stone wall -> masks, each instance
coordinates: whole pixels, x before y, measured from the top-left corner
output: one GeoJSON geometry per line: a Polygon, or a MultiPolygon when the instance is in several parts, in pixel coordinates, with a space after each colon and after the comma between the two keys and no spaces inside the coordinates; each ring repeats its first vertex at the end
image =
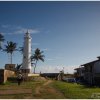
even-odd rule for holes
{"type": "Polygon", "coordinates": [[[5,69],[8,70],[14,71],[15,69],[15,64],[5,64],[5,69]]]}

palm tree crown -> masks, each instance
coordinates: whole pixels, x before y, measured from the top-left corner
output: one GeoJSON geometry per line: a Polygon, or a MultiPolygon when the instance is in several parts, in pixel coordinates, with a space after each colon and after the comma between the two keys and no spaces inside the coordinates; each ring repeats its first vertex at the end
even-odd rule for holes
{"type": "Polygon", "coordinates": [[[31,59],[34,61],[38,60],[36,61],[40,60],[44,62],[44,58],[43,60],[44,55],[42,55],[43,51],[39,51],[41,50],[38,48],[34,51],[36,52],[32,55],[31,59]]]}
{"type": "Polygon", "coordinates": [[[44,55],[42,55],[43,51],[39,51],[41,50],[38,48],[34,51],[36,52],[31,56],[31,61],[35,61],[34,65],[35,63],[34,72],[35,74],[35,69],[37,64],[37,60],[38,62],[40,60],[44,62],[44,55]]]}
{"type": "Polygon", "coordinates": [[[5,45],[5,47],[4,51],[11,54],[11,65],[12,63],[12,56],[13,52],[17,50],[16,48],[17,44],[11,41],[6,43],[8,44],[7,45],[5,45]]]}
{"type": "Polygon", "coordinates": [[[24,51],[24,47],[19,47],[19,50],[17,51],[21,52],[22,55],[24,51]]]}

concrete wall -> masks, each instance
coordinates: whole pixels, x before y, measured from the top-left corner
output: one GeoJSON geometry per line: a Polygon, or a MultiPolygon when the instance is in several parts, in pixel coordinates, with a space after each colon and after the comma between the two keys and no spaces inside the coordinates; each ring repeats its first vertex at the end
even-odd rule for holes
{"type": "Polygon", "coordinates": [[[5,83],[7,80],[7,78],[15,75],[15,72],[13,71],[2,69],[0,69],[0,83],[5,83]]]}
{"type": "Polygon", "coordinates": [[[40,74],[28,74],[28,76],[40,76],[40,74]]]}

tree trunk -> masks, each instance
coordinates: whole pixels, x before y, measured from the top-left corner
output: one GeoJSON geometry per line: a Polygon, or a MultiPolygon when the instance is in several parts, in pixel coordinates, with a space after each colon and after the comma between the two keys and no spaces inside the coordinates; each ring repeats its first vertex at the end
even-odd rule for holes
{"type": "Polygon", "coordinates": [[[34,75],[35,73],[36,66],[37,64],[37,59],[35,64],[34,71],[34,75]]]}
{"type": "Polygon", "coordinates": [[[10,65],[11,61],[11,55],[8,53],[7,52],[8,56],[8,62],[10,65]]]}
{"type": "Polygon", "coordinates": [[[12,52],[11,54],[11,65],[12,63],[12,52]]]}

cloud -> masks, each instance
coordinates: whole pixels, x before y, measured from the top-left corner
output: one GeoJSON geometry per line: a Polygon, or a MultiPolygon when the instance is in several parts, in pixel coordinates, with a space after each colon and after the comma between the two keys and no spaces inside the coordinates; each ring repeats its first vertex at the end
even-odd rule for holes
{"type": "Polygon", "coordinates": [[[44,48],[46,49],[42,49],[42,51],[48,51],[48,48],[44,48]]]}
{"type": "Polygon", "coordinates": [[[56,59],[47,58],[49,59],[45,59],[48,61],[54,61],[56,59]]]}
{"type": "Polygon", "coordinates": [[[60,66],[62,65],[56,66],[48,65],[46,66],[37,66],[36,71],[38,73],[42,72],[43,73],[58,73],[62,70],[63,70],[64,67],[64,73],[68,73],[72,74],[76,71],[73,70],[79,66],[60,66]]]}
{"type": "Polygon", "coordinates": [[[27,31],[32,34],[36,34],[40,32],[39,30],[35,29],[30,29],[22,28],[20,29],[15,31],[14,34],[22,34],[27,32],[27,31]]]}
{"type": "Polygon", "coordinates": [[[32,34],[36,34],[40,32],[38,29],[30,28],[25,28],[20,26],[12,25],[4,24],[6,25],[1,25],[2,28],[6,28],[6,29],[10,31],[8,32],[3,32],[6,34],[12,34],[10,35],[15,34],[22,34],[27,32],[27,31],[32,34]]]}
{"type": "Polygon", "coordinates": [[[21,29],[23,27],[14,25],[6,24],[4,24],[0,26],[3,28],[5,28],[10,30],[17,29],[21,29]]]}
{"type": "Polygon", "coordinates": [[[63,58],[61,57],[55,57],[53,58],[48,58],[45,60],[50,61],[61,60],[63,58]]]}
{"type": "Polygon", "coordinates": [[[74,73],[76,71],[74,69],[79,67],[77,66],[66,66],[68,67],[64,67],[65,72],[68,73],[74,73]]]}

